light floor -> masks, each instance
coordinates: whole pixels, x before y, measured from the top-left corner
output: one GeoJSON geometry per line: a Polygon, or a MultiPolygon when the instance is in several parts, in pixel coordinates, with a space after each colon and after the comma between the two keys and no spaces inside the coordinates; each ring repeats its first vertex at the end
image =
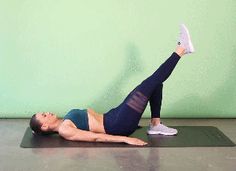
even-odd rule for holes
{"type": "MultiPolygon", "coordinates": [[[[0,119],[0,171],[12,171],[16,170],[29,171],[47,170],[66,171],[74,170],[79,171],[87,170],[98,171],[108,170],[106,171],[114,171],[118,170],[123,171],[176,171],[236,171],[236,147],[221,147],[169,148],[88,148],[60,148],[28,149],[20,148],[20,144],[25,130],[28,125],[28,119],[0,119]]],[[[210,126],[216,126],[229,137],[232,141],[236,143],[236,119],[163,119],[164,124],[169,125],[187,125],[210,126]]],[[[141,125],[148,125],[148,120],[142,118],[141,125]]]]}

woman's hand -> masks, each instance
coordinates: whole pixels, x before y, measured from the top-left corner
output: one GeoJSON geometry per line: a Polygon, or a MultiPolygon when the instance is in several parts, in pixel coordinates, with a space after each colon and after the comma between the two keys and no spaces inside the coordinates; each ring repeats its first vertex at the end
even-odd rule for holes
{"type": "Polygon", "coordinates": [[[127,137],[125,140],[125,143],[132,145],[135,145],[142,146],[149,144],[140,139],[136,138],[127,137]]]}

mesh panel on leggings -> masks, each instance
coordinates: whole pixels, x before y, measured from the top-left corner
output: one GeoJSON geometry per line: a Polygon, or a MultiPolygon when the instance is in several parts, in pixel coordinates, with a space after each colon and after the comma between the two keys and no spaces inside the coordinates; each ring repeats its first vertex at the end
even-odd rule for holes
{"type": "Polygon", "coordinates": [[[133,109],[139,113],[142,113],[144,110],[147,104],[148,100],[148,98],[140,92],[139,91],[135,91],[128,100],[126,104],[133,109]]]}

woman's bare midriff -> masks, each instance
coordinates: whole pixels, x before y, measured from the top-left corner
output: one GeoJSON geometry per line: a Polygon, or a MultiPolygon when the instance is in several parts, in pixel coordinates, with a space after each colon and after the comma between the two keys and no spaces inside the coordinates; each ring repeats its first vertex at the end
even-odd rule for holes
{"type": "Polygon", "coordinates": [[[103,114],[100,114],[96,112],[92,109],[89,108],[87,111],[88,115],[88,119],[89,129],[90,131],[98,133],[105,133],[105,131],[103,121],[103,114]]]}

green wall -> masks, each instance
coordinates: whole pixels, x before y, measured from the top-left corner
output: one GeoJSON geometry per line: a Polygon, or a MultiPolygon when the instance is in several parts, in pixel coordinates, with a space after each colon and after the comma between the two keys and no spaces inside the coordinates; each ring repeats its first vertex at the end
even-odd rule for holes
{"type": "MultiPolygon", "coordinates": [[[[8,0],[10,1],[0,0],[0,117],[18,118],[31,116],[34,112],[50,111],[62,116],[69,110],[73,108],[86,108],[90,107],[101,113],[119,104],[131,89],[152,73],[175,49],[175,45],[179,32],[178,28],[180,23],[185,23],[189,28],[196,50],[195,54],[185,56],[178,64],[172,75],[164,84],[164,93],[162,111],[162,117],[236,117],[236,15],[236,0],[180,0],[176,1],[170,0],[163,1],[153,0],[88,0],[84,1],[80,0],[8,0]]],[[[148,106],[144,116],[149,117],[150,110],[148,106]]]]}

